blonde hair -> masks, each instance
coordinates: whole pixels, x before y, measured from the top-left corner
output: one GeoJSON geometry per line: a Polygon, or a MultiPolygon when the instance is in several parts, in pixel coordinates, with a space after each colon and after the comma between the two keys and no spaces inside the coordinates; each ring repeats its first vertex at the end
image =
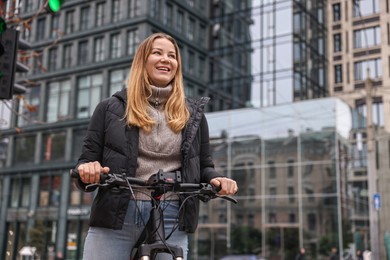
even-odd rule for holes
{"type": "Polygon", "coordinates": [[[179,47],[174,39],[169,35],[162,33],[154,33],[144,40],[137,49],[130,69],[127,84],[127,104],[125,114],[125,119],[128,124],[137,126],[147,132],[150,132],[155,122],[148,112],[148,98],[152,95],[151,83],[145,68],[146,62],[151,52],[154,41],[159,38],[164,38],[170,41],[174,46],[176,52],[177,66],[176,74],[170,83],[172,86],[172,92],[165,106],[165,113],[169,127],[175,132],[181,131],[185,126],[189,118],[189,112],[185,102],[184,87],[182,73],[182,66],[179,47]]]}

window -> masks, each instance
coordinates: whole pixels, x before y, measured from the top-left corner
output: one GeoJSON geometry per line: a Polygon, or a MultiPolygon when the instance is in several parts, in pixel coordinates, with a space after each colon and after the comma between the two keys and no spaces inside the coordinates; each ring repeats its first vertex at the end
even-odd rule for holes
{"type": "Polygon", "coordinates": [[[64,45],[63,54],[63,68],[69,68],[73,65],[72,62],[72,56],[73,58],[72,50],[73,44],[66,44],[68,45],[64,45]]]}
{"type": "Polygon", "coordinates": [[[270,161],[268,162],[269,170],[269,178],[276,178],[276,170],[275,163],[274,161],[270,161]]]}
{"type": "Polygon", "coordinates": [[[121,70],[117,70],[111,71],[110,76],[110,80],[109,84],[110,94],[113,94],[118,91],[124,88],[125,86],[126,73],[129,70],[125,69],[124,70],[120,69],[121,70]]]}
{"type": "Polygon", "coordinates": [[[49,83],[48,88],[48,97],[47,108],[46,121],[50,123],[65,120],[71,118],[69,113],[70,109],[70,100],[71,84],[70,80],[65,80],[67,81],[62,81],[49,83]]]}
{"type": "Polygon", "coordinates": [[[194,97],[195,95],[195,89],[194,85],[193,85],[189,83],[187,85],[186,83],[185,91],[185,95],[189,97],[194,97]]]}
{"type": "Polygon", "coordinates": [[[102,26],[104,24],[105,12],[104,14],[105,8],[105,2],[101,2],[97,4],[96,9],[96,23],[95,21],[96,26],[102,26]]]}
{"type": "MultiPolygon", "coordinates": [[[[384,113],[383,102],[382,98],[378,97],[374,97],[373,99],[372,110],[372,119],[374,124],[378,126],[384,126],[384,113]]],[[[366,123],[365,119],[367,114],[367,110],[365,102],[365,100],[357,100],[356,103],[355,119],[354,121],[358,122],[359,120],[361,121],[359,126],[362,127],[366,127],[366,123]],[[356,114],[361,115],[358,119],[356,114]]]]}
{"type": "Polygon", "coordinates": [[[30,178],[26,177],[22,178],[18,177],[14,177],[16,178],[11,178],[11,197],[9,206],[12,208],[18,208],[22,207],[27,208],[30,204],[30,199],[31,195],[30,193],[31,189],[30,178]]]}
{"type": "Polygon", "coordinates": [[[316,215],[314,213],[310,213],[307,215],[308,223],[308,229],[312,231],[314,231],[316,228],[316,215]]]}
{"type": "Polygon", "coordinates": [[[50,27],[51,33],[51,37],[54,38],[59,36],[59,15],[53,15],[51,18],[51,29],[50,27]]]}
{"type": "Polygon", "coordinates": [[[181,11],[179,10],[177,14],[176,27],[177,31],[181,33],[184,31],[184,15],[183,11],[181,11]]]}
{"type": "Polygon", "coordinates": [[[192,8],[194,7],[194,0],[187,0],[187,4],[192,8]]]}
{"type": "Polygon", "coordinates": [[[335,83],[341,83],[343,82],[342,71],[342,66],[340,63],[339,65],[335,65],[334,67],[335,79],[335,83]]]}
{"type": "Polygon", "coordinates": [[[99,62],[104,60],[104,37],[97,37],[99,38],[95,38],[94,43],[94,62],[99,62]]]}
{"type": "Polygon", "coordinates": [[[357,80],[363,80],[367,79],[367,68],[369,69],[371,78],[378,78],[382,77],[382,72],[381,59],[372,59],[370,60],[362,61],[354,63],[354,79],[357,80]]]}
{"type": "Polygon", "coordinates": [[[36,50],[35,53],[33,63],[33,73],[36,74],[42,73],[44,69],[43,67],[42,60],[42,50],[36,50]]]}
{"type": "Polygon", "coordinates": [[[207,40],[206,39],[207,35],[206,30],[206,25],[204,24],[200,24],[199,27],[199,33],[197,38],[199,42],[199,45],[203,47],[207,46],[206,45],[207,40]]]}
{"type": "Polygon", "coordinates": [[[380,44],[381,42],[381,38],[380,34],[381,34],[379,25],[375,27],[367,28],[359,30],[355,30],[354,33],[354,48],[364,48],[381,45],[380,44]]]}
{"type": "Polygon", "coordinates": [[[47,66],[48,71],[55,71],[57,68],[56,64],[58,59],[57,58],[57,48],[51,48],[48,52],[49,57],[48,60],[48,68],[47,66]]]}
{"type": "Polygon", "coordinates": [[[35,0],[25,0],[24,5],[24,10],[25,12],[29,12],[33,11],[33,1],[35,0]]]}
{"type": "Polygon", "coordinates": [[[70,33],[74,32],[75,26],[74,21],[75,23],[74,11],[72,10],[66,12],[65,23],[65,32],[66,34],[70,34],[70,33]]]}
{"type": "Polygon", "coordinates": [[[83,192],[78,189],[74,183],[71,184],[71,189],[69,199],[69,205],[73,206],[86,205],[92,205],[93,200],[95,193],[93,192],[83,192]]]}
{"type": "Polygon", "coordinates": [[[189,18],[189,21],[187,31],[187,37],[189,40],[193,40],[195,35],[195,28],[196,24],[194,19],[193,18],[189,18]]]}
{"type": "Polygon", "coordinates": [[[373,107],[373,112],[372,110],[373,116],[373,123],[378,126],[384,126],[384,111],[383,104],[382,100],[375,100],[374,98],[373,107]]]}
{"type": "Polygon", "coordinates": [[[172,27],[173,25],[173,8],[172,4],[168,3],[166,3],[164,15],[164,22],[168,27],[172,27]]]}
{"type": "Polygon", "coordinates": [[[341,20],[341,4],[339,3],[335,3],[337,4],[333,4],[333,21],[337,21],[341,20]]]}
{"type": "Polygon", "coordinates": [[[19,101],[18,117],[17,122],[17,126],[19,127],[27,125],[33,125],[38,123],[39,122],[38,117],[39,119],[40,103],[40,96],[41,90],[40,86],[35,86],[27,89],[25,96],[24,94],[24,98],[19,101]]]}
{"type": "Polygon", "coordinates": [[[64,161],[65,159],[66,136],[66,132],[57,132],[55,133],[48,133],[43,135],[42,150],[41,161],[44,162],[53,162],[64,161]]]}
{"type": "Polygon", "coordinates": [[[101,94],[103,82],[103,78],[101,74],[93,74],[95,75],[84,76],[79,78],[77,83],[78,95],[77,107],[76,114],[77,118],[86,118],[92,115],[92,113],[100,100],[101,100],[101,94]]]}
{"type": "Polygon", "coordinates": [[[127,53],[128,55],[132,55],[134,54],[137,47],[139,43],[138,29],[132,29],[127,32],[127,53]]]}
{"type": "Polygon", "coordinates": [[[288,163],[287,170],[287,177],[292,178],[294,175],[294,160],[290,159],[286,162],[288,163]]]}
{"type": "Polygon", "coordinates": [[[72,139],[72,159],[73,161],[77,161],[81,152],[82,147],[84,138],[86,134],[86,129],[82,128],[84,129],[75,129],[73,132],[72,139]]]}
{"type": "Polygon", "coordinates": [[[196,65],[195,62],[195,53],[192,51],[188,51],[188,63],[187,61],[188,73],[190,74],[194,74],[195,66],[196,65]]]}
{"type": "Polygon", "coordinates": [[[151,0],[151,16],[158,20],[160,19],[161,1],[159,0],[151,0]]]}
{"type": "Polygon", "coordinates": [[[294,213],[290,213],[289,216],[289,223],[296,223],[296,215],[294,213]]]}
{"type": "Polygon", "coordinates": [[[339,32],[338,34],[334,34],[334,42],[333,40],[334,44],[333,42],[334,48],[334,52],[338,52],[342,51],[342,40],[341,35],[339,32]]]}
{"type": "Polygon", "coordinates": [[[139,8],[139,0],[129,0],[128,5],[128,9],[129,7],[128,13],[130,18],[138,16],[139,8]]]}
{"type": "Polygon", "coordinates": [[[121,47],[120,34],[118,33],[116,34],[111,35],[110,46],[110,57],[114,59],[115,58],[119,58],[120,56],[121,51],[121,47]]]}
{"type": "Polygon", "coordinates": [[[21,136],[16,136],[14,140],[15,145],[14,146],[14,165],[27,165],[32,164],[34,163],[35,153],[36,136],[34,135],[25,135],[21,136]]]}
{"type": "Polygon", "coordinates": [[[276,193],[277,195],[276,191],[276,187],[270,187],[269,189],[269,193],[270,199],[271,201],[275,201],[276,199],[276,193]]]}
{"type": "Polygon", "coordinates": [[[46,21],[45,17],[42,17],[38,19],[37,24],[37,30],[36,39],[37,41],[41,41],[45,39],[45,25],[46,21]]]}
{"type": "Polygon", "coordinates": [[[80,30],[87,30],[89,27],[90,8],[89,6],[85,6],[81,8],[80,15],[80,30]]]}
{"type": "Polygon", "coordinates": [[[61,186],[62,180],[60,175],[55,175],[53,176],[41,176],[40,178],[39,191],[39,205],[40,207],[44,207],[53,206],[58,207],[60,203],[61,186]]]}
{"type": "Polygon", "coordinates": [[[205,74],[206,67],[204,66],[206,66],[205,57],[201,56],[200,55],[198,62],[198,75],[201,80],[205,80],[206,79],[205,74]]]}
{"type": "Polygon", "coordinates": [[[121,8],[120,5],[120,1],[118,0],[113,0],[112,3],[112,16],[111,18],[113,23],[118,22],[120,19],[120,12],[121,8]]]}
{"type": "Polygon", "coordinates": [[[379,13],[380,9],[380,0],[362,0],[358,1],[354,1],[356,2],[353,4],[353,17],[367,16],[372,14],[379,13]]]}
{"type": "Polygon", "coordinates": [[[88,41],[80,41],[78,47],[78,64],[80,65],[87,64],[88,62],[88,41]]]}
{"type": "Polygon", "coordinates": [[[294,187],[288,187],[288,199],[289,203],[294,203],[295,201],[295,196],[294,187]]]}
{"type": "Polygon", "coordinates": [[[268,214],[268,219],[269,223],[276,223],[277,222],[277,218],[275,213],[272,212],[268,214]]]}

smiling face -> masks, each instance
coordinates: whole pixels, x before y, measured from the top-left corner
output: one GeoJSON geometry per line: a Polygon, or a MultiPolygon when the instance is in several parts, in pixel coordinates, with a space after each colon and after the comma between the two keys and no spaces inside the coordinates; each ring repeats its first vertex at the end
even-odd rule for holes
{"type": "Polygon", "coordinates": [[[152,84],[157,87],[166,87],[172,80],[175,77],[178,65],[177,56],[175,48],[172,42],[167,39],[163,38],[157,38],[153,43],[151,51],[147,59],[146,64],[146,71],[152,84]]]}

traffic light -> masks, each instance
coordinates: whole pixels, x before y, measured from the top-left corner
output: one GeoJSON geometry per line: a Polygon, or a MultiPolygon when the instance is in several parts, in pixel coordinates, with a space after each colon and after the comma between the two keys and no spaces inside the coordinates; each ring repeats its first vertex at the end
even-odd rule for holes
{"type": "Polygon", "coordinates": [[[65,0],[48,0],[47,3],[46,8],[49,12],[53,13],[57,13],[60,9],[64,1],[65,0]]]}
{"type": "Polygon", "coordinates": [[[8,29],[5,22],[2,18],[0,21],[1,25],[0,44],[0,99],[9,99],[12,97],[14,78],[15,66],[16,66],[15,62],[17,46],[17,42],[18,32],[13,29],[8,29]]]}
{"type": "MultiPolygon", "coordinates": [[[[5,51],[5,47],[4,47],[2,39],[3,35],[7,28],[6,22],[0,17],[0,59],[2,55],[3,56],[5,51]]],[[[4,74],[1,69],[0,72],[0,81],[1,79],[4,75],[4,74]]]]}
{"type": "Polygon", "coordinates": [[[11,99],[13,94],[21,94],[25,93],[26,89],[25,87],[19,84],[14,84],[15,80],[15,72],[29,72],[29,67],[20,62],[17,61],[17,50],[27,50],[31,48],[31,45],[27,42],[19,38],[19,31],[11,28],[7,28],[0,36],[0,47],[3,51],[0,57],[0,99],[11,99]]]}

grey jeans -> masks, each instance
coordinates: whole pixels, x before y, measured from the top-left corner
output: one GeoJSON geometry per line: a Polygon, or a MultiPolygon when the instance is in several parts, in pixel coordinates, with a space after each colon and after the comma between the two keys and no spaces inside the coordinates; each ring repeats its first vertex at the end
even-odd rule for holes
{"type": "MultiPolygon", "coordinates": [[[[130,200],[123,227],[121,230],[116,230],[97,227],[90,227],[87,236],[85,240],[83,256],[83,260],[108,260],[112,259],[119,260],[129,260],[131,251],[138,239],[150,215],[151,203],[150,201],[140,201],[130,200]]],[[[179,205],[178,201],[162,201],[160,205],[164,210],[164,222],[166,235],[170,234],[172,228],[178,224],[178,217],[179,205]]],[[[188,249],[188,237],[186,232],[178,230],[178,227],[167,241],[167,243],[180,246],[183,250],[184,255],[184,259],[187,259],[188,249]]],[[[156,259],[161,260],[171,260],[172,256],[165,253],[160,253],[156,259]]]]}

